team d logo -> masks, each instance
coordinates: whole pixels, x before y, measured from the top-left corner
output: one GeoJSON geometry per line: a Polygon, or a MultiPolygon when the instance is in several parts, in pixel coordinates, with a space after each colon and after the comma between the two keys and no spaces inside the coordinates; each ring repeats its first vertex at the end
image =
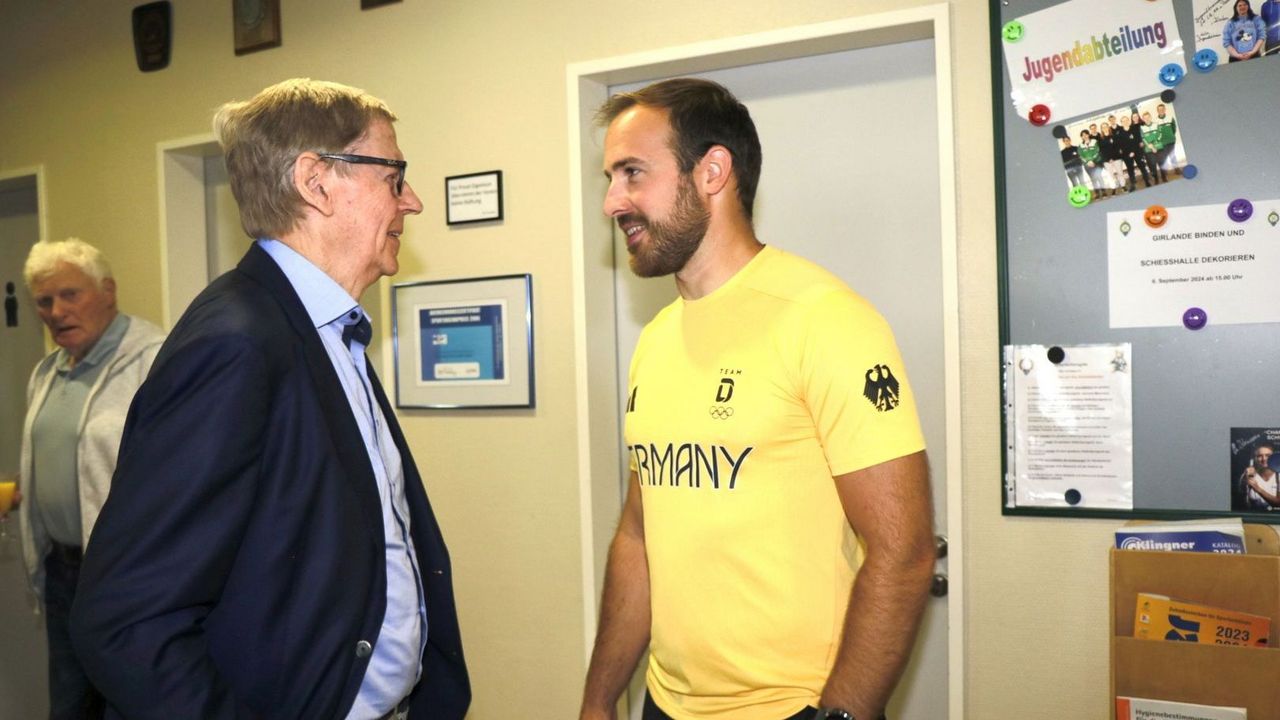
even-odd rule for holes
{"type": "Polygon", "coordinates": [[[899,384],[887,365],[876,365],[865,372],[864,396],[881,412],[893,410],[900,403],[899,392],[899,384]]]}

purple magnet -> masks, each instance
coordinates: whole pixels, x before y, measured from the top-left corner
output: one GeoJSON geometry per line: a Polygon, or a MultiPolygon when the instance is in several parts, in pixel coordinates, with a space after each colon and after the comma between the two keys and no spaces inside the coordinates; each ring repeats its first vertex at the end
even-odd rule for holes
{"type": "Polygon", "coordinates": [[[1204,327],[1207,323],[1207,315],[1203,309],[1196,307],[1191,307],[1185,311],[1182,318],[1184,326],[1190,330],[1198,330],[1204,327]]]}
{"type": "Polygon", "coordinates": [[[1253,207],[1251,202],[1246,199],[1238,198],[1230,203],[1228,207],[1228,217],[1234,221],[1239,222],[1247,221],[1253,215],[1253,207]]]}
{"type": "Polygon", "coordinates": [[[1193,164],[1189,164],[1183,168],[1182,174],[1185,179],[1193,179],[1197,176],[1198,172],[1198,168],[1193,164]]]}

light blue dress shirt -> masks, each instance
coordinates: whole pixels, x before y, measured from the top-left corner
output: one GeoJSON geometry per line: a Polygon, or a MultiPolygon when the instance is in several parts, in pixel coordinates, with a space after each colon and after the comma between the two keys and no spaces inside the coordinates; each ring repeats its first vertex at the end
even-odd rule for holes
{"type": "Polygon", "coordinates": [[[349,349],[342,339],[343,329],[366,315],[356,301],[335,281],[292,248],[274,239],[259,239],[259,244],[282,270],[300,298],[337,373],[360,430],[375,475],[381,504],[386,548],[387,601],[386,614],[364,678],[347,720],[369,720],[383,716],[411,692],[422,672],[421,658],[425,648],[427,624],[425,604],[405,493],[402,460],[387,427],[386,420],[373,397],[362,343],[353,340],[349,349]]]}

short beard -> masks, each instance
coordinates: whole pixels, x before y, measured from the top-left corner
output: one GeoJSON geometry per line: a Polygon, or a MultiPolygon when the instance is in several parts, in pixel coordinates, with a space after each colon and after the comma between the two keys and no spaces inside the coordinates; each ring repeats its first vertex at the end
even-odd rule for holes
{"type": "Polygon", "coordinates": [[[629,265],[636,276],[647,278],[663,276],[680,271],[699,247],[709,225],[709,212],[700,199],[689,177],[682,175],[675,202],[668,219],[661,222],[652,220],[636,212],[620,218],[619,223],[628,220],[636,220],[642,224],[648,236],[647,241],[643,246],[629,246],[630,258],[629,265]]]}

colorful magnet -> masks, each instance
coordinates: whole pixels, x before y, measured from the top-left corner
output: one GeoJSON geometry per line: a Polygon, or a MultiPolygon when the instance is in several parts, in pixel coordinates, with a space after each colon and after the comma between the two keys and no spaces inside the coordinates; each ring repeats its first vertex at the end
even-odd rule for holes
{"type": "Polygon", "coordinates": [[[1165,207],[1158,205],[1152,205],[1146,209],[1144,216],[1144,220],[1149,227],[1154,228],[1162,227],[1168,221],[1168,213],[1165,207]]]}
{"type": "Polygon", "coordinates": [[[1185,179],[1194,179],[1198,174],[1198,168],[1193,164],[1188,164],[1183,169],[1182,174],[1185,179]]]}
{"type": "Polygon", "coordinates": [[[1173,89],[1168,89],[1161,92],[1160,97],[1161,101],[1165,103],[1173,103],[1176,97],[1176,93],[1173,89]]]}
{"type": "Polygon", "coordinates": [[[1246,199],[1240,198],[1232,201],[1228,206],[1228,217],[1234,221],[1239,222],[1247,221],[1253,215],[1253,207],[1251,202],[1246,199]]]}
{"type": "Polygon", "coordinates": [[[1218,57],[1216,51],[1206,48],[1196,52],[1192,61],[1193,67],[1200,72],[1205,73],[1212,71],[1216,66],[1218,62],[1218,57]]]}
{"type": "Polygon", "coordinates": [[[1204,327],[1207,323],[1207,315],[1203,309],[1196,307],[1191,307],[1185,311],[1182,318],[1184,326],[1190,330],[1198,330],[1204,327]]]}
{"type": "Polygon", "coordinates": [[[1159,79],[1162,84],[1168,87],[1173,87],[1181,82],[1185,73],[1181,66],[1174,63],[1170,63],[1163,66],[1159,72],[1159,79]]]}
{"type": "Polygon", "coordinates": [[[1002,29],[1002,35],[1005,41],[1013,43],[1021,40],[1025,33],[1025,28],[1023,24],[1015,19],[1006,23],[1002,29]]]}
{"type": "Polygon", "coordinates": [[[1047,124],[1051,116],[1050,110],[1048,106],[1043,104],[1036,104],[1031,109],[1029,113],[1029,119],[1032,124],[1038,127],[1047,124]]]}
{"type": "Polygon", "coordinates": [[[1273,210],[1267,217],[1268,222],[1274,227],[1280,222],[1280,214],[1273,210]]]}
{"type": "Polygon", "coordinates": [[[1092,193],[1087,187],[1080,185],[1072,187],[1068,194],[1068,201],[1073,207],[1082,208],[1090,204],[1092,197],[1092,193]]]}

